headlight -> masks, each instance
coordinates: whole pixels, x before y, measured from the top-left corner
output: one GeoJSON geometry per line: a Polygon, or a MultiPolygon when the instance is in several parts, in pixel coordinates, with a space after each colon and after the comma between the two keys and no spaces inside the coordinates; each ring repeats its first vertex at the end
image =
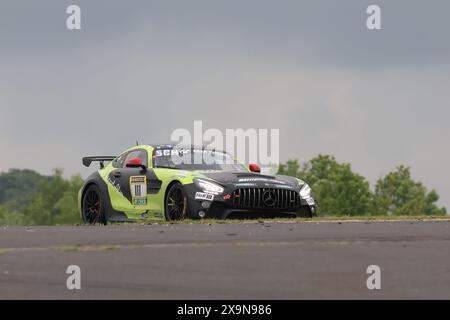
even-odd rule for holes
{"type": "Polygon", "coordinates": [[[208,192],[216,194],[220,194],[224,192],[224,188],[215,183],[209,181],[198,179],[194,181],[195,185],[205,192],[208,192]]]}
{"type": "Polygon", "coordinates": [[[311,196],[311,189],[308,184],[304,184],[301,189],[299,193],[300,193],[300,196],[304,199],[310,198],[311,196]]]}

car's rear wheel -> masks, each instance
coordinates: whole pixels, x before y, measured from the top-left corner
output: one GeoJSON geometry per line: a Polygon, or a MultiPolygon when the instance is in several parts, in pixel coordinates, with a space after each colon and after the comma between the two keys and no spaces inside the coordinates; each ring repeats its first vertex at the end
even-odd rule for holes
{"type": "Polygon", "coordinates": [[[99,188],[95,185],[91,185],[86,191],[83,198],[82,202],[82,206],[83,220],[85,224],[95,225],[96,224],[106,224],[106,220],[104,206],[102,200],[102,196],[99,188]]]}
{"type": "Polygon", "coordinates": [[[183,188],[180,183],[176,182],[170,186],[166,194],[165,203],[165,216],[167,221],[180,220],[187,218],[187,212],[188,208],[187,203],[187,197],[183,188]]]}

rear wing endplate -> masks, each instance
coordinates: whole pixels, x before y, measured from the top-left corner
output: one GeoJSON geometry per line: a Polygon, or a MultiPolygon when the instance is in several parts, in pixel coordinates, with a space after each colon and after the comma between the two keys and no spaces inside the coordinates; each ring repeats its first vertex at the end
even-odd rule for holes
{"type": "Polygon", "coordinates": [[[111,161],[115,159],[117,157],[115,156],[94,156],[90,157],[84,157],[82,158],[82,162],[85,167],[89,167],[90,166],[92,162],[100,162],[100,168],[103,169],[104,167],[104,162],[107,161],[111,161]]]}

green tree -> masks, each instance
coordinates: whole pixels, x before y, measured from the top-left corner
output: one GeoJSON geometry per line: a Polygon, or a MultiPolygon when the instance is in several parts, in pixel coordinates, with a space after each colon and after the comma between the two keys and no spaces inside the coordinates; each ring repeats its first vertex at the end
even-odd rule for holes
{"type": "Polygon", "coordinates": [[[286,164],[280,164],[278,174],[283,175],[291,176],[295,177],[299,177],[300,173],[300,166],[298,162],[298,160],[288,160],[286,164]]]}
{"type": "Polygon", "coordinates": [[[24,221],[23,220],[23,216],[19,213],[15,212],[11,212],[9,209],[4,206],[0,206],[0,226],[7,226],[22,225],[24,221]]]}
{"type": "Polygon", "coordinates": [[[447,212],[445,207],[440,208],[435,204],[439,200],[439,196],[435,190],[428,192],[426,187],[420,182],[415,181],[411,178],[410,167],[399,166],[396,171],[392,172],[381,178],[377,181],[373,202],[373,212],[380,214],[397,215],[445,215],[447,212]]]}
{"type": "Polygon", "coordinates": [[[74,176],[69,180],[65,180],[62,175],[63,171],[60,169],[55,169],[51,178],[41,184],[38,192],[34,194],[29,205],[23,210],[23,214],[28,224],[33,225],[42,225],[71,224],[81,221],[80,220],[77,208],[77,193],[82,184],[82,178],[78,175],[74,176]]]}
{"type": "Polygon", "coordinates": [[[314,192],[319,204],[319,213],[327,215],[364,215],[369,213],[372,196],[368,182],[365,178],[351,170],[350,164],[344,163],[338,163],[334,157],[329,155],[319,155],[300,166],[297,160],[289,160],[286,165],[281,166],[280,170],[280,174],[286,174],[298,177],[308,183],[314,192]]]}
{"type": "Polygon", "coordinates": [[[32,198],[29,196],[38,191],[41,184],[50,178],[46,176],[43,176],[36,172],[31,170],[26,170],[12,169],[5,173],[0,173],[0,203],[6,206],[11,211],[16,212],[21,210],[27,206],[32,198]]]}
{"type": "Polygon", "coordinates": [[[55,207],[58,213],[55,217],[54,224],[73,224],[81,222],[81,218],[78,209],[78,192],[83,184],[83,180],[80,174],[76,174],[78,175],[73,175],[69,181],[67,188],[62,195],[62,196],[55,205],[55,207]]]}

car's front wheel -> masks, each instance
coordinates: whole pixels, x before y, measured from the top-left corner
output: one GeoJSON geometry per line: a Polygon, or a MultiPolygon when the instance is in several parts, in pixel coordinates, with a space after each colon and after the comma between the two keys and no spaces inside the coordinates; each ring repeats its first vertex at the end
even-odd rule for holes
{"type": "Polygon", "coordinates": [[[315,209],[316,208],[312,209],[308,206],[302,206],[299,211],[298,216],[304,218],[312,218],[317,216],[317,212],[316,214],[315,209]]]}
{"type": "Polygon", "coordinates": [[[95,185],[89,186],[84,195],[82,202],[82,206],[83,220],[85,224],[95,225],[96,224],[106,224],[106,220],[104,206],[102,200],[102,196],[99,188],[95,185]]]}
{"type": "Polygon", "coordinates": [[[165,216],[167,221],[180,220],[187,218],[187,212],[188,208],[187,203],[187,197],[182,185],[178,182],[174,182],[169,188],[166,194],[165,203],[165,216]]]}

